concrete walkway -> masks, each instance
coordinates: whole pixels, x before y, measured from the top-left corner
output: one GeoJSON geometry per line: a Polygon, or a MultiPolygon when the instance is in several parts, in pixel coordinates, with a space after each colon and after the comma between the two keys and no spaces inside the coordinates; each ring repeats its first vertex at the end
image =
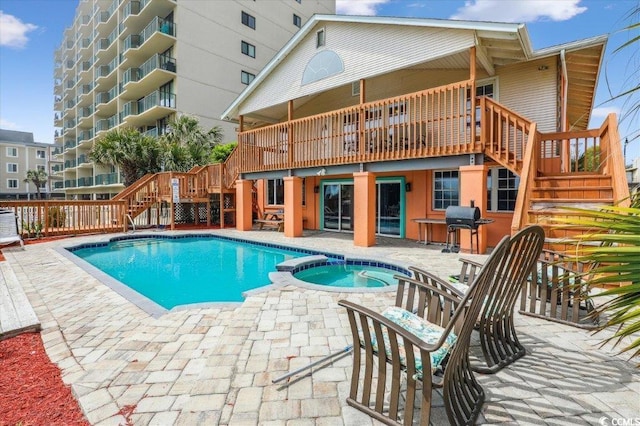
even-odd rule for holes
{"type": "MultiPolygon", "coordinates": [[[[48,355],[62,370],[63,380],[71,386],[90,423],[98,425],[125,424],[126,418],[118,412],[125,406],[136,406],[130,418],[135,425],[215,425],[377,425],[366,415],[346,405],[351,363],[350,355],[283,385],[273,385],[271,380],[349,345],[350,339],[347,317],[336,301],[346,298],[378,310],[392,303],[393,293],[341,293],[312,290],[289,286],[251,294],[242,304],[173,310],[155,319],[61,255],[55,248],[111,238],[115,235],[77,238],[27,246],[25,251],[6,251],[7,264],[23,288],[42,323],[42,335],[48,355]]],[[[634,364],[608,346],[598,347],[605,334],[591,335],[588,331],[519,315],[516,322],[521,341],[527,346],[528,355],[494,376],[477,376],[488,395],[479,422],[490,424],[599,424],[602,420],[640,418],[640,378],[634,364]]],[[[440,254],[440,247],[425,246],[409,241],[382,239],[376,248],[353,248],[350,236],[316,232],[302,238],[288,239],[281,233],[266,231],[212,231],[225,235],[383,259],[400,264],[415,264],[443,276],[459,268],[456,254],[440,254]]],[[[432,420],[435,425],[446,424],[446,415],[436,397],[432,420]]]]}

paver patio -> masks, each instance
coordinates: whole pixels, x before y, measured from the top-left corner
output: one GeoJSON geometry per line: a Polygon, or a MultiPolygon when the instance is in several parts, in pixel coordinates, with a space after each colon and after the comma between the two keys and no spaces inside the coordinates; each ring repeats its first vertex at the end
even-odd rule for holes
{"type": "MultiPolygon", "coordinates": [[[[310,374],[298,375],[286,384],[273,384],[271,380],[329,354],[343,350],[350,342],[348,320],[336,301],[345,298],[379,310],[393,302],[393,293],[355,293],[322,291],[286,286],[252,294],[241,304],[175,309],[156,319],[99,282],[60,253],[57,248],[111,238],[114,234],[70,239],[26,246],[26,251],[5,250],[6,263],[21,284],[41,323],[42,336],[48,355],[61,369],[64,382],[70,385],[90,423],[98,425],[125,424],[125,418],[117,412],[126,405],[136,405],[132,419],[135,425],[200,424],[242,425],[377,425],[366,415],[346,405],[351,364],[350,356],[344,356],[310,374]]],[[[495,375],[477,375],[488,397],[478,422],[490,424],[600,424],[601,420],[640,418],[640,382],[635,363],[609,346],[598,347],[604,333],[593,336],[590,332],[534,318],[517,315],[517,330],[529,354],[495,375]]],[[[226,230],[213,233],[381,259],[403,265],[414,264],[444,277],[459,267],[456,254],[442,254],[438,246],[423,246],[411,241],[382,239],[375,248],[354,248],[350,236],[312,231],[303,238],[290,239],[274,231],[241,232],[226,230]]],[[[446,414],[435,396],[432,424],[446,424],[446,414]]]]}

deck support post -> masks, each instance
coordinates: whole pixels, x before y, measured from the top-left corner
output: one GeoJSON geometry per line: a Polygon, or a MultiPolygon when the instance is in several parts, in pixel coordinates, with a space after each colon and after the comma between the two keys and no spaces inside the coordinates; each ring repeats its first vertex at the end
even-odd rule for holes
{"type": "Polygon", "coordinates": [[[476,142],[476,107],[477,102],[476,97],[476,47],[474,46],[470,48],[470,78],[471,82],[470,105],[470,116],[471,114],[470,123],[470,141],[473,146],[476,142]]]}
{"type": "Polygon", "coordinates": [[[287,176],[283,178],[284,182],[284,212],[284,232],[286,237],[299,237],[303,236],[302,198],[302,178],[295,176],[287,176]]]}
{"type": "MultiPolygon", "coordinates": [[[[479,208],[481,213],[481,217],[486,218],[487,208],[487,173],[489,169],[487,165],[471,165],[467,166],[461,166],[459,170],[460,178],[460,206],[470,206],[472,199],[475,206],[479,208]]],[[[485,254],[487,247],[488,225],[478,227],[478,254],[485,254]]],[[[472,242],[470,232],[465,230],[460,230],[460,246],[461,252],[470,253],[472,248],[472,242]]]]}
{"type": "Polygon", "coordinates": [[[352,217],[354,234],[354,246],[367,247],[374,246],[376,242],[375,229],[376,183],[376,178],[374,173],[368,172],[357,172],[353,174],[354,180],[354,197],[352,217]]]}
{"type": "MultiPolygon", "coordinates": [[[[251,230],[253,226],[252,209],[252,180],[243,180],[241,179],[236,181],[236,229],[240,231],[247,231],[251,230]]],[[[225,194],[221,194],[222,197],[225,194]]]]}

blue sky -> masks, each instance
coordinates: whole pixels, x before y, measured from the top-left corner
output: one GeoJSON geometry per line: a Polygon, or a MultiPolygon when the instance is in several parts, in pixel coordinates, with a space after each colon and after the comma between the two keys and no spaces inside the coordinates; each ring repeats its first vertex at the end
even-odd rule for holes
{"type": "MultiPolygon", "coordinates": [[[[537,49],[604,34],[611,34],[596,97],[595,108],[590,127],[599,127],[609,111],[624,115],[629,109],[629,101],[624,99],[606,102],[611,96],[639,83],[640,51],[637,45],[613,55],[613,50],[639,32],[619,31],[633,22],[638,22],[638,15],[628,18],[628,11],[640,7],[640,0],[607,1],[603,0],[466,0],[337,0],[337,13],[347,14],[462,19],[526,23],[533,47],[537,49]]],[[[32,132],[37,142],[53,143],[53,52],[61,44],[63,30],[72,22],[78,0],[0,0],[0,128],[32,132]]],[[[622,138],[628,137],[627,159],[640,157],[640,115],[636,114],[621,121],[620,132],[622,138]]]]}

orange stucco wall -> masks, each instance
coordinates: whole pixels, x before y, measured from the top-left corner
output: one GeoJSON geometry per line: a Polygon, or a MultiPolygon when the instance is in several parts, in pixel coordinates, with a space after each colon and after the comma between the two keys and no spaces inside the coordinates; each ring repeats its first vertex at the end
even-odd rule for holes
{"type": "MultiPolygon", "coordinates": [[[[434,210],[432,194],[433,190],[433,170],[420,170],[416,171],[393,173],[377,173],[375,177],[404,177],[405,181],[410,184],[411,190],[406,193],[405,218],[406,238],[415,240],[425,238],[419,234],[419,225],[410,219],[427,217],[444,219],[445,215],[444,210],[434,210]]],[[[315,187],[320,187],[322,180],[353,179],[353,174],[345,174],[341,175],[321,176],[310,176],[305,178],[305,204],[301,209],[304,229],[320,229],[320,198],[322,194],[313,192],[315,187]]],[[[512,214],[500,212],[489,212],[485,210],[484,217],[493,219],[494,223],[484,226],[487,247],[494,247],[503,236],[510,233],[512,214]]],[[[257,191],[257,200],[262,211],[272,209],[284,209],[285,205],[266,206],[266,194],[264,181],[258,181],[256,185],[257,191]]],[[[446,239],[446,226],[437,224],[431,227],[430,241],[445,243],[446,239]]],[[[480,197],[474,188],[471,192],[478,208],[481,201],[486,207],[486,195],[480,197]]],[[[462,205],[468,204],[468,200],[463,197],[462,205]]],[[[476,179],[486,183],[486,177],[476,179]]],[[[486,194],[486,187],[482,193],[486,194]]]]}

